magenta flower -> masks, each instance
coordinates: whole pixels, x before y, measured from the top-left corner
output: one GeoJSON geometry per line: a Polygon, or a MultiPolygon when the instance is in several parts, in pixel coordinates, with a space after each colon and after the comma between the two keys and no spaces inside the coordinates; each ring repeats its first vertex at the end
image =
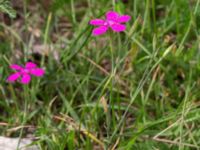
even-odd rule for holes
{"type": "Polygon", "coordinates": [[[103,34],[110,28],[115,32],[121,32],[125,30],[126,28],[126,27],[123,23],[129,22],[128,21],[132,18],[128,15],[120,15],[116,12],[112,11],[108,11],[106,14],[106,18],[105,20],[99,19],[95,19],[90,21],[90,25],[98,26],[97,28],[93,29],[92,33],[94,36],[103,34]]]}
{"type": "Polygon", "coordinates": [[[36,64],[31,62],[27,62],[25,66],[25,67],[20,66],[16,64],[11,65],[10,68],[16,71],[16,72],[10,75],[7,79],[8,82],[14,82],[18,79],[21,78],[20,82],[23,84],[27,84],[29,83],[31,79],[31,75],[33,75],[39,77],[43,76],[45,72],[43,69],[38,68],[36,64]]]}

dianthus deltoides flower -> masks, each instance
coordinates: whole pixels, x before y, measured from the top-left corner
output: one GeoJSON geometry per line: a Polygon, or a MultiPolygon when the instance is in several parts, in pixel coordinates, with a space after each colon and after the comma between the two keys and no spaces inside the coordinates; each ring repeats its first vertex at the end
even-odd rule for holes
{"type": "Polygon", "coordinates": [[[128,15],[121,15],[116,12],[112,11],[108,11],[106,14],[106,19],[104,20],[100,19],[96,19],[89,21],[90,25],[99,26],[95,28],[94,28],[92,32],[92,34],[96,36],[96,35],[100,35],[103,34],[110,28],[115,32],[121,32],[125,30],[126,28],[126,27],[123,23],[129,22],[128,21],[132,18],[128,15]]]}
{"type": "Polygon", "coordinates": [[[29,83],[31,79],[31,75],[39,77],[43,76],[45,72],[43,69],[39,68],[38,68],[36,64],[32,62],[27,62],[25,65],[25,67],[20,66],[16,64],[13,64],[9,67],[12,69],[16,71],[16,72],[10,75],[7,79],[8,82],[13,82],[17,81],[17,79],[21,78],[20,82],[23,84],[27,84],[29,83]]]}

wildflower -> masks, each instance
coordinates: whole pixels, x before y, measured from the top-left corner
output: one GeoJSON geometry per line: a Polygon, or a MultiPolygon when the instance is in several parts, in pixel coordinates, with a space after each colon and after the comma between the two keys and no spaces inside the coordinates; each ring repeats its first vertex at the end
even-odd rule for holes
{"type": "Polygon", "coordinates": [[[43,76],[45,72],[43,69],[39,68],[38,68],[36,64],[31,62],[27,62],[25,65],[25,67],[20,66],[16,64],[13,64],[9,67],[12,69],[16,71],[16,72],[10,75],[7,79],[8,82],[14,82],[18,79],[21,78],[20,82],[23,84],[27,84],[29,83],[31,79],[31,75],[33,75],[39,77],[43,76]]]}
{"type": "Polygon", "coordinates": [[[126,27],[123,23],[129,22],[128,21],[132,18],[128,15],[121,15],[116,12],[112,11],[108,11],[106,14],[106,18],[105,20],[99,19],[95,19],[90,21],[90,25],[98,26],[97,28],[93,29],[92,34],[96,36],[96,35],[100,35],[106,33],[106,31],[110,28],[115,32],[121,32],[125,30],[126,28],[126,27]]]}

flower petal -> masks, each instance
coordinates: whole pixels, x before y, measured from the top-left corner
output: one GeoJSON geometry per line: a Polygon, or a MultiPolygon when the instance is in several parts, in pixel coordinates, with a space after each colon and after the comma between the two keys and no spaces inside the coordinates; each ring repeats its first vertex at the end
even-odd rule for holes
{"type": "Polygon", "coordinates": [[[126,26],[121,24],[116,24],[118,23],[112,25],[109,27],[111,27],[113,31],[118,32],[124,31],[126,28],[126,26]]]}
{"type": "Polygon", "coordinates": [[[106,14],[106,19],[108,20],[112,20],[117,21],[117,20],[119,16],[120,15],[116,12],[112,11],[108,11],[106,14]]]}
{"type": "Polygon", "coordinates": [[[131,18],[129,15],[123,15],[119,17],[117,21],[117,22],[122,23],[128,22],[131,18]]]}
{"type": "Polygon", "coordinates": [[[28,84],[30,82],[31,78],[32,77],[28,74],[23,74],[22,76],[21,83],[24,84],[28,84]]]}
{"type": "Polygon", "coordinates": [[[99,26],[103,25],[105,22],[104,20],[100,19],[93,19],[95,20],[91,20],[90,23],[89,21],[90,25],[99,26]]]}
{"type": "Polygon", "coordinates": [[[19,70],[24,69],[22,67],[16,64],[12,64],[10,67],[10,68],[15,70],[19,70]]]}
{"type": "Polygon", "coordinates": [[[92,33],[94,36],[104,34],[108,29],[108,27],[106,26],[99,26],[101,27],[96,27],[98,28],[93,29],[92,33]]]}
{"type": "Polygon", "coordinates": [[[26,69],[30,69],[35,68],[38,66],[36,64],[31,62],[27,62],[25,66],[26,69]]]}
{"type": "Polygon", "coordinates": [[[30,74],[40,77],[44,75],[45,71],[43,69],[37,68],[36,69],[32,69],[30,72],[30,74]]]}
{"type": "Polygon", "coordinates": [[[20,73],[16,72],[18,73],[11,74],[7,79],[7,81],[12,82],[16,81],[20,76],[20,73]]]}

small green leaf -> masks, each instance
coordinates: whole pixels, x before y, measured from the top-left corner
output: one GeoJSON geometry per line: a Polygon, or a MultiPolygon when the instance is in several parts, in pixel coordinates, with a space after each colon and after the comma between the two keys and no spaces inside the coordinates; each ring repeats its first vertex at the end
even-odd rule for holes
{"type": "Polygon", "coordinates": [[[11,6],[11,4],[9,0],[0,0],[0,11],[7,14],[12,18],[15,18],[16,16],[16,12],[11,6]]]}

